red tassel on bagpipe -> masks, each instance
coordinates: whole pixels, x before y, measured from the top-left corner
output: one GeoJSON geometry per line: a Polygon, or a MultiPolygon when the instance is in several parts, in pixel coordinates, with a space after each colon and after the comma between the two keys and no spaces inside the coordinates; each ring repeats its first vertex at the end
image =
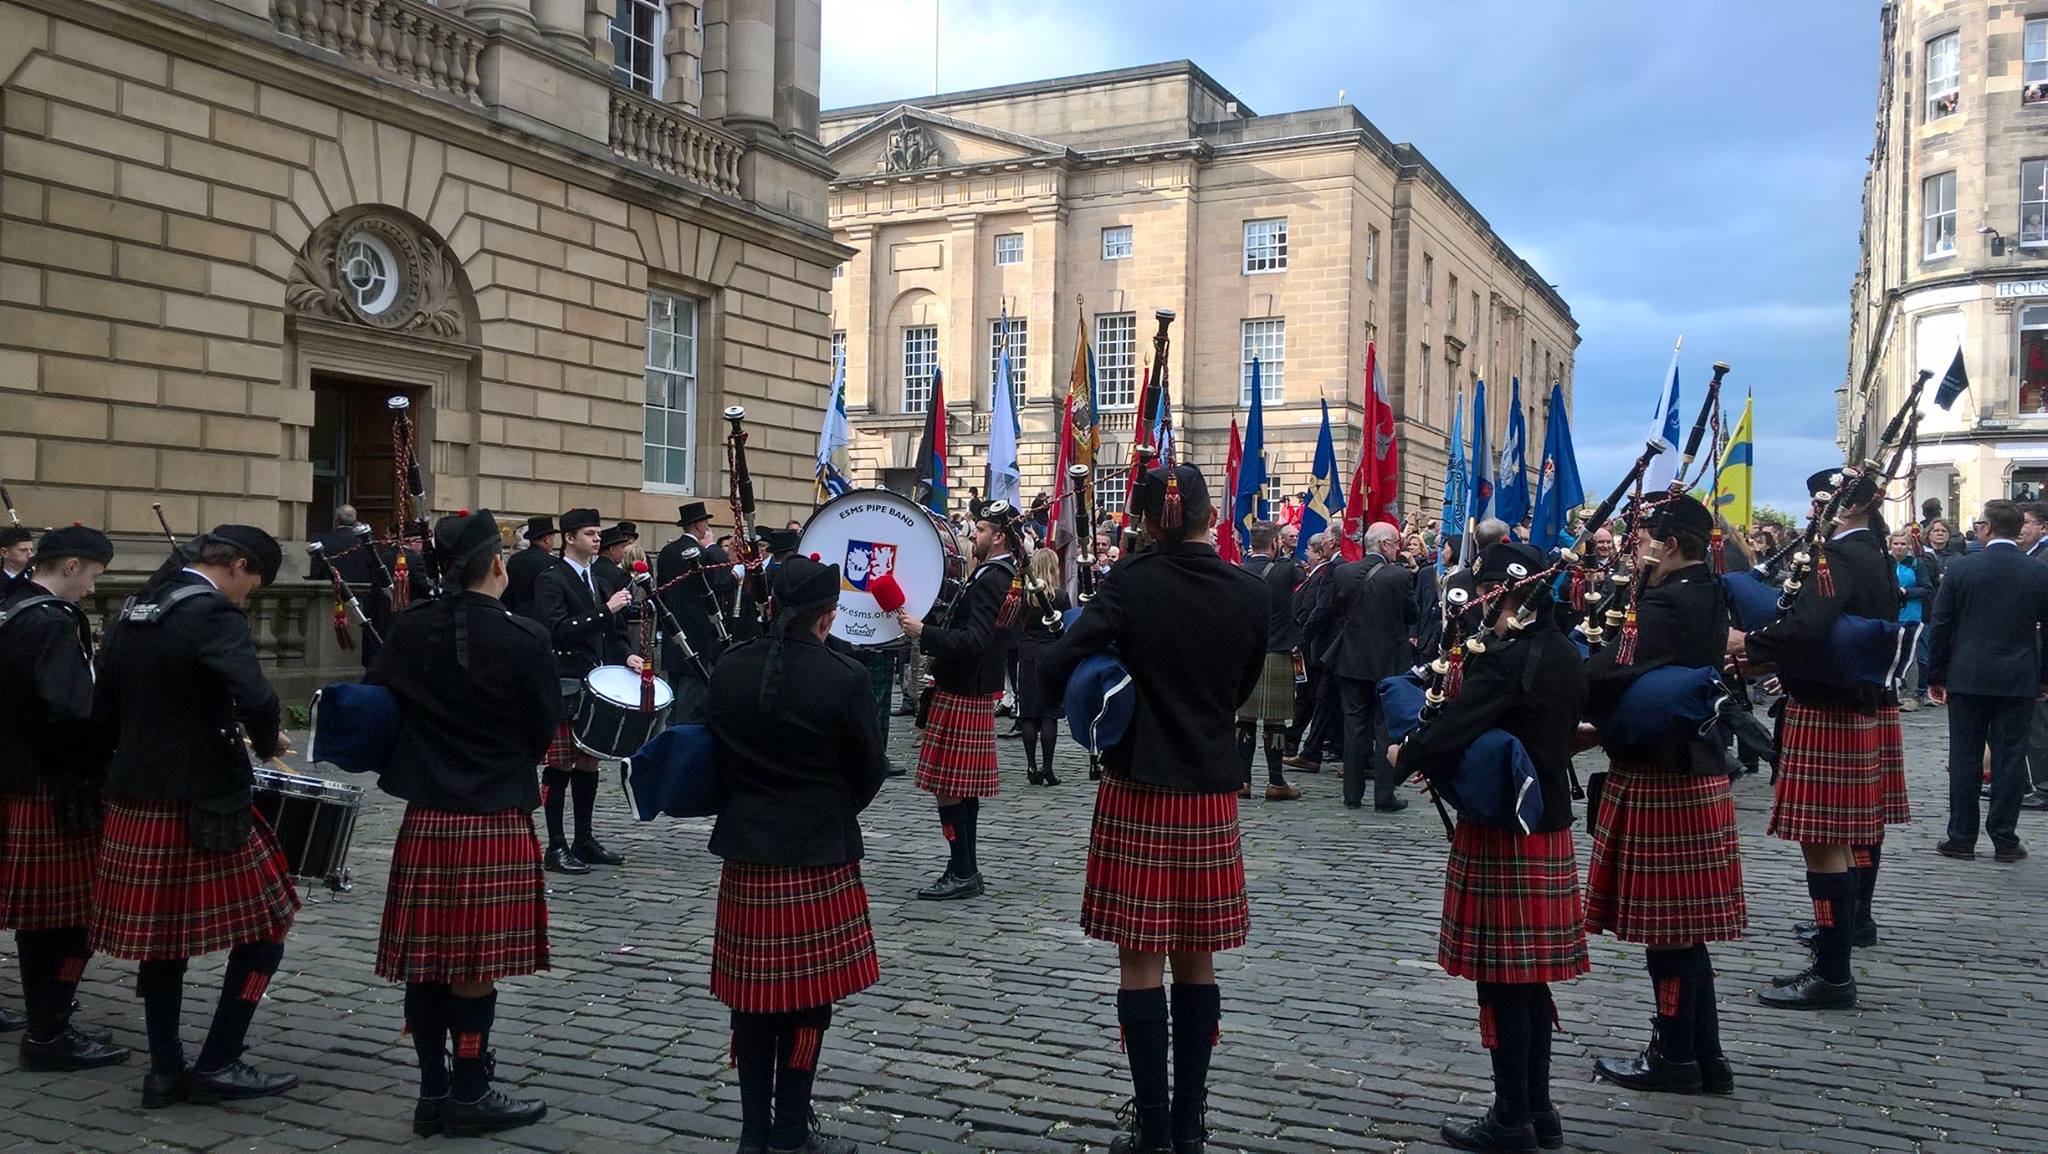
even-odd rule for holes
{"type": "Polygon", "coordinates": [[[1161,521],[1164,528],[1171,530],[1181,528],[1183,512],[1183,504],[1178,482],[1177,471],[1169,467],[1165,495],[1163,501],[1161,521]]]}
{"type": "Polygon", "coordinates": [[[1638,628],[1635,608],[1632,604],[1627,612],[1626,619],[1619,638],[1616,656],[1616,664],[1624,666],[1631,665],[1636,657],[1638,641],[1638,628]]]}
{"type": "Polygon", "coordinates": [[[1725,545],[1722,530],[1717,523],[1711,534],[1709,545],[1710,566],[1712,572],[1718,575],[1725,572],[1725,545]]]}
{"type": "Polygon", "coordinates": [[[1587,580],[1585,570],[1575,566],[1570,570],[1568,604],[1574,612],[1584,612],[1587,606],[1587,580]]]}
{"type": "Polygon", "coordinates": [[[1000,629],[1008,628],[1015,624],[1020,612],[1022,596],[1020,587],[1014,582],[1006,595],[996,619],[996,627],[1000,629]]]}
{"type": "Polygon", "coordinates": [[[1446,700],[1455,699],[1462,689],[1463,663],[1463,647],[1460,645],[1453,648],[1447,658],[1448,668],[1443,689],[1446,700]]]}
{"type": "Polygon", "coordinates": [[[339,646],[345,651],[353,650],[355,646],[349,627],[349,620],[346,605],[341,600],[335,600],[333,612],[333,624],[339,646]]]}
{"type": "Polygon", "coordinates": [[[1815,590],[1819,596],[1831,598],[1835,595],[1835,587],[1826,556],[1822,553],[1818,561],[1814,578],[1815,590]]]}
{"type": "Polygon", "coordinates": [[[656,698],[654,686],[655,674],[652,664],[643,663],[640,673],[641,688],[640,713],[652,713],[656,707],[656,698]]]}
{"type": "Polygon", "coordinates": [[[394,559],[392,568],[393,584],[391,598],[394,609],[404,609],[409,603],[409,568],[402,538],[393,538],[397,543],[394,549],[394,559]]]}

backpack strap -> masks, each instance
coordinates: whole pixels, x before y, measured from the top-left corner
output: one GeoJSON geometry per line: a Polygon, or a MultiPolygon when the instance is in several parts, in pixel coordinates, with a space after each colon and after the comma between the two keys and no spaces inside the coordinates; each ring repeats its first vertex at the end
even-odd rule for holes
{"type": "Polygon", "coordinates": [[[141,600],[140,595],[130,598],[124,605],[118,619],[124,623],[151,624],[160,622],[167,614],[178,606],[201,596],[210,594],[225,596],[210,584],[193,584],[180,586],[158,599],[151,601],[141,600]]]}

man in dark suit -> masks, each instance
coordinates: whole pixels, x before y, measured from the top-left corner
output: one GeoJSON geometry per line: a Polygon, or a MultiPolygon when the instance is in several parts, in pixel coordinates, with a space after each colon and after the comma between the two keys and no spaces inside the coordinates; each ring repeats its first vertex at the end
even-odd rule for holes
{"type": "MultiPolygon", "coordinates": [[[[560,563],[543,571],[536,583],[536,617],[550,632],[560,676],[564,681],[580,681],[599,665],[624,665],[637,670],[642,659],[629,653],[624,611],[631,599],[625,586],[594,568],[602,533],[596,509],[569,509],[560,519],[566,547],[560,563]]],[[[623,858],[607,851],[593,838],[592,825],[598,781],[598,759],[578,749],[571,734],[571,721],[564,721],[547,753],[543,773],[543,802],[550,838],[544,866],[553,872],[584,873],[590,863],[621,865],[623,858]],[[572,846],[563,835],[564,792],[573,791],[577,836],[572,846]]]]}
{"type": "Polygon", "coordinates": [[[1337,531],[1327,530],[1309,539],[1309,572],[1294,595],[1293,613],[1300,626],[1300,647],[1308,673],[1307,683],[1297,687],[1297,710],[1293,736],[1296,752],[1283,760],[1285,765],[1313,773],[1319,772],[1322,760],[1341,747],[1342,709],[1340,689],[1336,678],[1328,674],[1324,660],[1334,619],[1334,579],[1343,564],[1338,556],[1341,537],[1337,531]]]}
{"type": "Polygon", "coordinates": [[[555,563],[558,537],[553,515],[542,515],[529,518],[522,534],[529,545],[506,561],[508,583],[502,600],[509,612],[538,621],[535,603],[536,585],[539,575],[555,563]]]}
{"type": "MultiPolygon", "coordinates": [[[[666,545],[656,557],[654,575],[667,615],[671,615],[706,670],[715,665],[730,634],[729,608],[738,588],[726,550],[714,543],[709,513],[703,501],[680,505],[677,523],[684,533],[666,545]]],[[[663,644],[662,667],[676,691],[678,715],[691,715],[701,704],[707,687],[697,664],[687,660],[671,638],[663,644]]]]}
{"type": "Polygon", "coordinates": [[[1365,557],[1341,568],[1334,580],[1338,628],[1326,665],[1340,680],[1345,719],[1343,797],[1347,808],[1360,807],[1369,766],[1374,786],[1374,810],[1390,813],[1406,808],[1406,801],[1395,796],[1400,776],[1385,757],[1384,719],[1379,706],[1378,680],[1410,670],[1415,658],[1408,631],[1416,611],[1413,596],[1413,573],[1394,560],[1399,548],[1399,530],[1385,521],[1368,527],[1364,537],[1365,557]]]}
{"type": "Polygon", "coordinates": [[[1996,500],[1986,503],[1983,550],[1952,563],[1935,600],[1929,664],[1930,697],[1948,705],[1950,797],[1949,836],[1936,847],[1944,857],[1974,859],[1979,820],[1979,768],[1988,741],[1991,760],[1991,800],[1984,826],[1994,844],[1996,861],[2009,864],[2027,856],[2016,835],[2018,804],[2024,788],[2027,729],[2037,703],[2048,693],[2048,652],[2039,642],[2038,627],[2048,621],[2048,568],[2024,555],[2013,538],[2021,529],[2021,515],[2011,502],[1996,500]]]}

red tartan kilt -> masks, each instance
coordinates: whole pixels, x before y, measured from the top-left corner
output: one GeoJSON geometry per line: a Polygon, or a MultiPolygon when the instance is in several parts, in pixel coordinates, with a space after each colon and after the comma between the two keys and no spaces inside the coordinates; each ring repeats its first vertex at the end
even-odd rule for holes
{"type": "Polygon", "coordinates": [[[486,981],[529,974],[549,967],[547,915],[541,851],[529,813],[515,808],[484,814],[461,814],[408,806],[395,843],[375,969],[376,975],[391,981],[453,983],[486,981]]]}
{"type": "Polygon", "coordinates": [[[1606,779],[1586,877],[1587,905],[1584,928],[1590,933],[1609,931],[1622,941],[1655,946],[1738,939],[1747,925],[1739,840],[1729,779],[1718,776],[1690,776],[1616,761],[1606,779]]]}
{"type": "Polygon", "coordinates": [[[716,912],[711,981],[712,994],[735,1011],[761,1013],[789,1012],[827,1005],[872,986],[879,980],[879,964],[868,913],[868,901],[858,862],[822,867],[778,867],[727,861],[722,870],[716,912]]]}
{"type": "Polygon", "coordinates": [[[1586,972],[1589,967],[1580,890],[1571,829],[1523,835],[1511,829],[1458,822],[1446,868],[1438,962],[1448,975],[1479,981],[1525,983],[1565,981],[1586,972]]]}
{"type": "Polygon", "coordinates": [[[565,720],[560,725],[544,756],[542,765],[546,768],[569,771],[580,769],[587,771],[594,770],[598,760],[578,747],[574,740],[571,722],[565,720]]]}
{"type": "Polygon", "coordinates": [[[914,783],[918,789],[938,795],[963,798],[996,796],[1000,789],[994,729],[994,709],[1000,695],[968,696],[935,689],[920,743],[914,783]]]}
{"type": "Polygon", "coordinates": [[[1113,773],[1100,781],[1091,832],[1080,924],[1088,936],[1146,953],[1211,952],[1238,948],[1246,943],[1250,924],[1236,795],[1192,793],[1147,785],[1113,773]]]}
{"type": "Polygon", "coordinates": [[[1780,725],[1780,762],[1768,832],[1780,838],[1808,844],[1861,845],[1882,841],[1884,823],[1883,732],[1879,717],[1843,707],[1816,707],[1788,700],[1780,725]]]}
{"type": "Polygon", "coordinates": [[[1883,809],[1884,824],[1906,824],[1912,819],[1907,793],[1900,714],[1898,706],[1886,706],[1881,709],[1879,714],[1882,725],[1881,737],[1883,809]]]}
{"type": "Polygon", "coordinates": [[[34,793],[0,795],[0,929],[39,930],[87,926],[91,920],[93,884],[97,866],[98,838],[94,832],[72,833],[58,828],[51,791],[45,786],[34,793]]]}
{"type": "Polygon", "coordinates": [[[194,957],[253,941],[282,941],[300,905],[287,863],[267,822],[257,814],[249,838],[236,850],[217,854],[199,849],[189,839],[184,801],[106,798],[91,934],[93,950],[132,961],[194,957]]]}

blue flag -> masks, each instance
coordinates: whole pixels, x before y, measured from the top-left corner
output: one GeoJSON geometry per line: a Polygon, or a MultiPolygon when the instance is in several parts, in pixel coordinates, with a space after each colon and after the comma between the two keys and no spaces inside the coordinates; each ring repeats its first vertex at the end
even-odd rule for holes
{"type": "Polygon", "coordinates": [[[1511,526],[1518,526],[1531,510],[1525,463],[1525,447],[1526,431],[1521,402],[1518,377],[1511,377],[1511,393],[1506,435],[1500,456],[1496,480],[1495,511],[1497,516],[1511,526]]]}
{"type": "Polygon", "coordinates": [[[1483,378],[1476,383],[1472,406],[1471,446],[1467,461],[1469,472],[1468,487],[1468,515],[1473,524],[1495,516],[1495,489],[1486,402],[1485,383],[1483,378]]]}
{"type": "Polygon", "coordinates": [[[1554,381],[1548,402],[1544,451],[1536,494],[1530,543],[1540,549],[1548,550],[1562,544],[1568,536],[1569,513],[1585,503],[1585,495],[1576,464],[1569,426],[1569,419],[1561,384],[1554,381]]]}
{"type": "Polygon", "coordinates": [[[1453,403],[1453,423],[1447,443],[1446,471],[1443,492],[1443,505],[1439,525],[1440,539],[1464,537],[1464,524],[1467,502],[1467,474],[1463,439],[1464,399],[1461,393],[1453,403]]]}
{"type": "Polygon", "coordinates": [[[1233,507],[1233,525],[1240,543],[1249,543],[1251,525],[1268,517],[1265,489],[1267,477],[1266,462],[1263,453],[1263,417],[1260,361],[1254,357],[1251,367],[1251,407],[1243,443],[1242,458],[1233,507]]]}
{"type": "Polygon", "coordinates": [[[1643,489],[1646,494],[1665,490],[1677,474],[1680,446],[1683,440],[1679,370],[1679,360],[1682,343],[1682,336],[1674,349],[1665,379],[1660,390],[1650,438],[1663,443],[1664,451],[1652,458],[1643,478],[1643,489]]]}
{"type": "Polygon", "coordinates": [[[1322,420],[1312,467],[1312,476],[1299,527],[1299,538],[1295,552],[1296,558],[1306,558],[1311,538],[1342,522],[1345,506],[1345,498],[1339,477],[1327,400],[1322,400],[1322,420]]]}

